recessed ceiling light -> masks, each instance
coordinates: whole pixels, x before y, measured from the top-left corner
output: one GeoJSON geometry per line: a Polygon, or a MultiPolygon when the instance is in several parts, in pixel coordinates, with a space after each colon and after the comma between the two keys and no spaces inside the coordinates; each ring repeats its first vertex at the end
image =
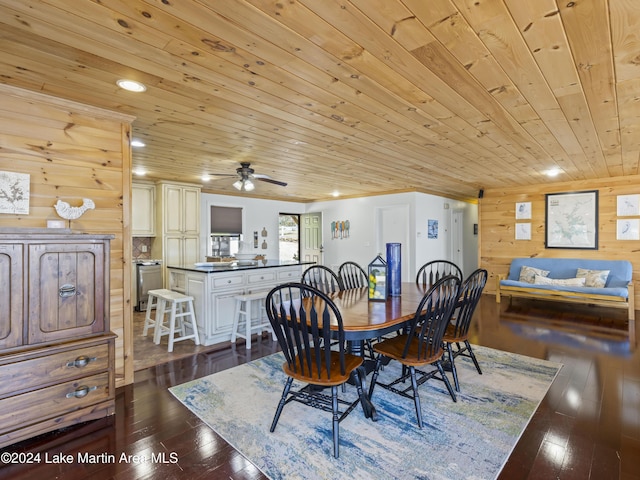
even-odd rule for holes
{"type": "Polygon", "coordinates": [[[546,171],[545,174],[550,177],[554,177],[562,173],[562,170],[558,168],[553,168],[546,171]]]}
{"type": "Polygon", "coordinates": [[[145,147],[146,145],[145,143],[140,140],[136,139],[135,139],[131,141],[131,146],[136,148],[145,147]]]}
{"type": "Polygon", "coordinates": [[[142,92],[146,91],[146,86],[139,82],[131,80],[123,79],[119,79],[116,83],[119,87],[132,92],[142,92]]]}
{"type": "Polygon", "coordinates": [[[134,169],[133,173],[138,176],[142,176],[146,175],[146,171],[140,168],[135,170],[134,169]]]}
{"type": "Polygon", "coordinates": [[[334,191],[332,194],[333,197],[339,197],[339,195],[340,195],[338,191],[334,191]]]}
{"type": "Polygon", "coordinates": [[[202,181],[207,182],[210,180],[210,176],[208,175],[203,175],[201,178],[202,181]]]}

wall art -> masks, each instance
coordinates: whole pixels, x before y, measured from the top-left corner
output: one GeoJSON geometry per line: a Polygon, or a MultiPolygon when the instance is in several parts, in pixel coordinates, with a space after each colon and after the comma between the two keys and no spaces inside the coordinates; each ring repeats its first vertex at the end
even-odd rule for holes
{"type": "Polygon", "coordinates": [[[546,231],[545,242],[545,248],[582,249],[598,249],[598,190],[588,191],[546,194],[546,204],[545,227],[546,231]]]}
{"type": "Polygon", "coordinates": [[[428,239],[437,239],[438,237],[438,220],[428,220],[428,239]]]}
{"type": "Polygon", "coordinates": [[[29,214],[30,184],[30,175],[28,174],[0,171],[0,213],[17,214],[29,214]]]}
{"type": "Polygon", "coordinates": [[[640,240],[640,219],[618,219],[617,222],[617,240],[640,240]]]}
{"type": "Polygon", "coordinates": [[[634,194],[630,195],[617,195],[617,216],[640,216],[640,194],[634,194]]]}
{"type": "Polygon", "coordinates": [[[516,204],[515,219],[531,219],[531,202],[517,202],[516,204]]]}
{"type": "Polygon", "coordinates": [[[339,239],[348,238],[350,235],[350,221],[346,220],[342,221],[338,220],[339,221],[332,221],[331,223],[332,239],[339,239]]]}
{"type": "Polygon", "coordinates": [[[516,223],[515,236],[515,240],[531,240],[531,223],[516,223]]]}

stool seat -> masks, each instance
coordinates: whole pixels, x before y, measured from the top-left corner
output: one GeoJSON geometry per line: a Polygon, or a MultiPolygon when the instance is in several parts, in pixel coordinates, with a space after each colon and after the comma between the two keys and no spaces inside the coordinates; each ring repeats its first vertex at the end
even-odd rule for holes
{"type": "Polygon", "coordinates": [[[154,343],[159,344],[162,336],[168,335],[168,352],[172,352],[175,342],[184,340],[193,339],[196,345],[200,344],[198,331],[193,304],[193,297],[174,291],[163,289],[159,289],[148,293],[155,292],[153,296],[157,296],[156,317],[154,335],[154,343]],[[165,326],[165,314],[170,316],[165,326]],[[187,327],[191,329],[192,333],[187,334],[187,327]],[[177,338],[176,333],[180,335],[177,338]]]}
{"type": "Polygon", "coordinates": [[[244,338],[246,349],[251,349],[251,337],[252,333],[271,332],[274,342],[276,338],[266,314],[264,302],[268,292],[255,292],[257,293],[243,294],[234,297],[236,302],[233,327],[232,328],[231,343],[236,343],[237,337],[244,338]],[[239,325],[243,319],[244,323],[244,333],[238,330],[239,325]],[[257,317],[254,324],[254,312],[257,312],[257,317]]]}

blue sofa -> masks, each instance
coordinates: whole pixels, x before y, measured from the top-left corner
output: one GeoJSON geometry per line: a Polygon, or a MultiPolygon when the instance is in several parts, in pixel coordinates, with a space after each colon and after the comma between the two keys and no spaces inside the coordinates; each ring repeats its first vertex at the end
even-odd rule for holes
{"type": "Polygon", "coordinates": [[[635,320],[634,289],[632,279],[632,266],[630,262],[625,260],[605,260],[562,258],[548,258],[534,257],[532,258],[516,258],[512,260],[508,276],[501,275],[497,276],[496,295],[496,300],[499,304],[503,295],[548,300],[553,300],[618,308],[628,309],[629,331],[635,339],[635,320]],[[572,279],[576,277],[578,269],[597,270],[609,270],[604,287],[593,287],[569,285],[557,285],[537,284],[520,281],[521,268],[525,266],[547,271],[546,279],[572,279]]]}

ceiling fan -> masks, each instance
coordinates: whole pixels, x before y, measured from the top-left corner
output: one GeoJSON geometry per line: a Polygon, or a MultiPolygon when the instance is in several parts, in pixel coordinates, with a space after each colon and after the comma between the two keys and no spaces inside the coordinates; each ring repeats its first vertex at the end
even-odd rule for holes
{"type": "Polygon", "coordinates": [[[232,185],[237,189],[241,191],[252,191],[255,187],[253,180],[257,180],[270,183],[281,186],[287,186],[287,183],[271,179],[268,175],[260,174],[255,174],[254,168],[251,168],[249,162],[240,162],[241,167],[236,169],[236,174],[227,174],[211,173],[210,176],[239,176],[238,180],[232,185]]]}

